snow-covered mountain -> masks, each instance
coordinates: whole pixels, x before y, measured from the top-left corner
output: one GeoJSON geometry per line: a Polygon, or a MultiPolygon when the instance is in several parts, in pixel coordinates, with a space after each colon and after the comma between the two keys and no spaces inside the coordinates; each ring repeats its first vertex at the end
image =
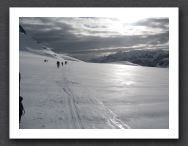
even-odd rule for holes
{"type": "Polygon", "coordinates": [[[81,60],[68,56],[64,54],[58,54],[52,51],[52,49],[48,47],[34,39],[30,36],[29,36],[21,25],[20,24],[19,42],[20,40],[19,47],[20,51],[33,52],[31,53],[39,54],[45,56],[47,56],[58,59],[59,60],[66,60],[77,61],[81,61],[81,60]]]}
{"type": "Polygon", "coordinates": [[[77,60],[73,58],[70,59],[69,56],[57,54],[49,49],[44,48],[44,45],[38,43],[30,37],[27,36],[27,33],[20,32],[20,62],[21,84],[20,93],[23,98],[23,102],[26,112],[22,119],[20,126],[21,129],[125,129],[129,128],[138,129],[169,129],[169,103],[168,68],[153,68],[140,66],[130,65],[105,64],[97,63],[88,63],[77,60]],[[65,60],[69,58],[68,64],[58,67],[56,65],[57,58],[65,60]],[[44,58],[48,60],[48,62],[44,62],[44,58]]]}
{"type": "Polygon", "coordinates": [[[120,62],[124,61],[131,62],[131,63],[143,66],[158,67],[168,67],[169,65],[169,51],[160,49],[144,49],[140,50],[142,49],[138,50],[130,50],[125,52],[121,51],[110,55],[97,58],[90,60],[91,62],[106,63],[120,62]]]}

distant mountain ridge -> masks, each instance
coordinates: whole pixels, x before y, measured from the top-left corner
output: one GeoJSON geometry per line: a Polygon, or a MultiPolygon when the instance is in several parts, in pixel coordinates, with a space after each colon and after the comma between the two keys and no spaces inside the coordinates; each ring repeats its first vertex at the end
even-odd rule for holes
{"type": "Polygon", "coordinates": [[[156,49],[147,49],[141,50],[141,49],[139,50],[135,50],[125,51],[127,52],[120,51],[116,53],[101,57],[90,60],[91,62],[100,63],[109,63],[125,61],[132,62],[130,63],[137,64],[142,66],[157,67],[169,67],[169,52],[168,50],[156,49]]]}

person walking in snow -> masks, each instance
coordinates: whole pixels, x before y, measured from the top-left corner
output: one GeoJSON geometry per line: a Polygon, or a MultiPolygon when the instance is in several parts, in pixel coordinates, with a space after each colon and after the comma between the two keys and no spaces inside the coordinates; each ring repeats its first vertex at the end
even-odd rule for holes
{"type": "Polygon", "coordinates": [[[24,97],[20,96],[20,83],[21,79],[21,75],[19,72],[19,124],[21,122],[21,118],[23,114],[25,114],[24,106],[23,105],[22,100],[23,102],[23,98],[24,97]]]}
{"type": "Polygon", "coordinates": [[[67,61],[65,61],[65,64],[67,64],[67,61]]]}
{"type": "Polygon", "coordinates": [[[63,62],[61,62],[61,63],[63,67],[63,62]]]}
{"type": "Polygon", "coordinates": [[[60,63],[61,62],[57,61],[57,68],[59,68],[60,63]]]}
{"type": "Polygon", "coordinates": [[[24,106],[23,105],[22,100],[23,102],[23,97],[21,96],[19,96],[19,124],[21,122],[21,118],[23,114],[25,114],[24,106]]]}

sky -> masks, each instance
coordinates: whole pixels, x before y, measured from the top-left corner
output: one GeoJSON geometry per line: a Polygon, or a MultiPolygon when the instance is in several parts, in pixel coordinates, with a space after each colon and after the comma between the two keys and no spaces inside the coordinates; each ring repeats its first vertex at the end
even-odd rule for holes
{"type": "Polygon", "coordinates": [[[120,51],[124,51],[134,49],[169,49],[169,18],[155,18],[139,17],[135,18],[127,17],[122,18],[118,17],[114,18],[106,17],[105,18],[101,17],[20,17],[20,23],[26,31],[28,35],[40,42],[53,49],[53,51],[66,54],[77,58],[83,60],[88,60],[95,57],[107,55],[113,53],[120,51]]]}

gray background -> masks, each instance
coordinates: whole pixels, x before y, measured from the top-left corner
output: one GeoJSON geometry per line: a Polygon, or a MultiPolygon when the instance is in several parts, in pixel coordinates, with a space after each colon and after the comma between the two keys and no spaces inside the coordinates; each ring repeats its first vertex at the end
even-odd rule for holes
{"type": "Polygon", "coordinates": [[[188,1],[184,0],[97,0],[36,0],[0,0],[0,38],[0,101],[0,146],[6,145],[13,146],[38,145],[36,146],[55,146],[66,145],[70,146],[77,145],[84,146],[89,145],[93,146],[98,145],[102,145],[114,146],[118,145],[135,146],[139,145],[148,146],[184,146],[188,145],[188,106],[186,105],[188,102],[188,97],[185,95],[188,95],[188,70],[186,66],[186,62],[188,62],[188,48],[185,47],[188,46],[188,1]],[[9,140],[9,7],[83,7],[87,7],[179,7],[180,11],[180,46],[179,50],[180,58],[179,62],[180,68],[180,94],[179,98],[180,102],[180,128],[179,126],[180,134],[180,140],[117,140],[56,140],[9,140]]]}

